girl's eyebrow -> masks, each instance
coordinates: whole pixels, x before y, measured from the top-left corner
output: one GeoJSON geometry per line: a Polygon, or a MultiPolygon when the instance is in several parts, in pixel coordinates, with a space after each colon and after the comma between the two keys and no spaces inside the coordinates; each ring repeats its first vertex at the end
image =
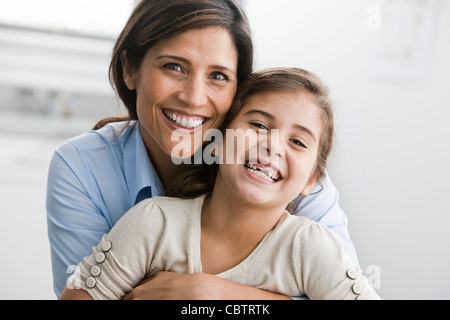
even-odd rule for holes
{"type": "Polygon", "coordinates": [[[245,115],[258,114],[260,114],[267,118],[269,118],[271,120],[275,120],[275,117],[271,114],[267,112],[260,110],[256,109],[252,109],[245,113],[245,115]]]}
{"type": "MultiPolygon", "coordinates": [[[[252,109],[245,113],[245,115],[258,114],[259,114],[273,121],[275,120],[275,117],[271,114],[267,112],[260,110],[256,109],[252,109]]],[[[299,124],[295,124],[294,127],[299,130],[303,131],[306,133],[316,142],[317,140],[314,134],[311,130],[306,127],[299,124]]]]}
{"type": "Polygon", "coordinates": [[[307,134],[312,138],[315,143],[317,140],[313,132],[309,129],[308,128],[298,124],[295,124],[294,127],[300,130],[305,132],[307,134]]]}

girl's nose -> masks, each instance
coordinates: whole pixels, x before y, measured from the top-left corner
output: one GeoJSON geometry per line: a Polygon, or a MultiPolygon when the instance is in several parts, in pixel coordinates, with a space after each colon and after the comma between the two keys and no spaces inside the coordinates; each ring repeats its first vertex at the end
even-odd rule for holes
{"type": "Polygon", "coordinates": [[[267,152],[268,157],[283,157],[284,155],[284,148],[281,143],[279,130],[273,128],[265,141],[262,146],[264,147],[267,152]]]}

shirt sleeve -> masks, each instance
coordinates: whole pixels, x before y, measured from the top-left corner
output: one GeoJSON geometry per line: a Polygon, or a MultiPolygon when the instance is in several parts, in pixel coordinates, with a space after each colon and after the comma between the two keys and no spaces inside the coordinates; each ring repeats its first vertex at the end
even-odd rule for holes
{"type": "Polygon", "coordinates": [[[348,230],[348,220],[345,214],[339,205],[339,193],[332,183],[328,173],[323,181],[321,186],[316,186],[312,193],[307,196],[299,196],[294,202],[296,209],[295,214],[309,218],[309,219],[320,223],[324,225],[340,237],[345,252],[355,265],[359,267],[359,264],[355,248],[351,240],[348,230]]]}
{"type": "Polygon", "coordinates": [[[66,284],[66,280],[74,270],[83,257],[90,253],[93,245],[98,243],[103,235],[109,231],[110,227],[106,220],[92,200],[86,188],[86,178],[82,176],[83,162],[77,151],[70,143],[66,143],[58,149],[53,156],[50,164],[48,177],[46,206],[47,210],[48,235],[50,244],[55,293],[59,297],[66,284]]]}
{"type": "Polygon", "coordinates": [[[162,212],[152,199],[148,199],[141,202],[126,213],[115,225],[108,234],[104,235],[98,245],[93,247],[92,254],[86,257],[79,264],[75,272],[69,279],[67,284],[70,289],[82,289],[86,291],[96,300],[117,300],[122,298],[146,277],[150,275],[154,254],[164,233],[165,218],[162,212]]]}
{"type": "Polygon", "coordinates": [[[293,253],[294,268],[296,272],[297,280],[299,288],[312,300],[379,300],[380,298],[363,275],[361,269],[353,264],[353,263],[343,250],[341,239],[322,225],[316,223],[305,229],[298,232],[295,241],[293,253]]]}

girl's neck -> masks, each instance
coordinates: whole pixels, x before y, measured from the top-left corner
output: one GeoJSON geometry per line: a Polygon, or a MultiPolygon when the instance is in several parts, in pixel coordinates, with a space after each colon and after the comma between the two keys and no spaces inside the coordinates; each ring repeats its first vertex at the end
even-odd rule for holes
{"type": "Polygon", "coordinates": [[[242,239],[248,240],[253,239],[256,244],[275,226],[284,210],[281,209],[258,207],[248,203],[240,201],[234,197],[228,197],[224,192],[216,192],[216,188],[206,203],[202,217],[202,226],[216,232],[220,233],[222,237],[227,237],[239,241],[242,239]]]}
{"type": "Polygon", "coordinates": [[[201,245],[202,249],[202,256],[203,272],[216,274],[227,270],[241,262],[255,249],[267,233],[274,228],[284,212],[284,208],[270,208],[262,206],[259,207],[240,199],[226,188],[220,181],[216,181],[215,187],[211,196],[206,198],[202,210],[202,241],[201,245]]]}

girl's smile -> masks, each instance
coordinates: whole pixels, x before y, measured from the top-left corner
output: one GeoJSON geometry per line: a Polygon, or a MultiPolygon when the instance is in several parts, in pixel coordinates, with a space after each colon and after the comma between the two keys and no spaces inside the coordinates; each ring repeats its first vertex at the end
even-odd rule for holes
{"type": "Polygon", "coordinates": [[[258,160],[256,161],[249,161],[244,164],[244,168],[250,178],[254,179],[257,181],[268,184],[274,184],[282,180],[282,175],[278,168],[271,163],[267,161],[262,161],[258,160]]]}
{"type": "Polygon", "coordinates": [[[316,182],[312,174],[316,164],[318,153],[318,143],[322,128],[321,123],[321,110],[317,105],[313,95],[305,91],[297,93],[264,92],[253,95],[248,98],[242,109],[229,126],[227,130],[246,132],[246,143],[240,143],[246,147],[227,149],[226,139],[235,139],[230,135],[226,135],[224,142],[224,152],[229,153],[233,152],[235,163],[228,163],[220,165],[218,178],[220,183],[225,183],[236,199],[240,198],[256,204],[284,207],[293,199],[303,192],[308,193],[309,188],[313,188],[316,182]]]}

